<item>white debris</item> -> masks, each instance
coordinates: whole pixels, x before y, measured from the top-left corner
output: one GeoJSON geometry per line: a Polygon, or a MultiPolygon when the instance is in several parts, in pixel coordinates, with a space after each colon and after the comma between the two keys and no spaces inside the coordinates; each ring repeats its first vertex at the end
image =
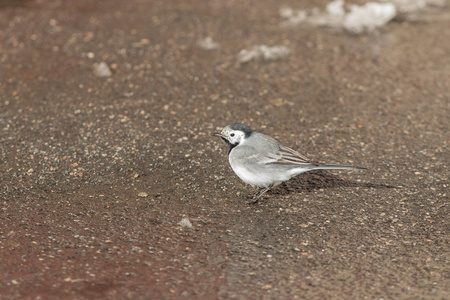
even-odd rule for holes
{"type": "Polygon", "coordinates": [[[184,218],[177,224],[184,228],[191,228],[193,227],[191,223],[188,218],[184,218]]]}
{"type": "Polygon", "coordinates": [[[237,58],[238,62],[241,63],[246,63],[252,60],[254,60],[260,58],[262,54],[260,51],[258,46],[254,46],[251,50],[243,49],[238,53],[237,58]]]}
{"type": "Polygon", "coordinates": [[[216,49],[220,46],[219,45],[216,41],[215,43],[211,37],[207,37],[203,39],[202,39],[197,42],[197,45],[204,50],[209,51],[211,51],[216,49]]]}
{"type": "Polygon", "coordinates": [[[309,17],[305,21],[313,25],[318,26],[327,26],[337,28],[342,28],[342,23],[345,18],[346,12],[344,8],[344,0],[336,0],[329,3],[326,8],[326,11],[322,13],[319,9],[313,9],[309,17]]]}
{"type": "Polygon", "coordinates": [[[331,16],[341,17],[345,15],[344,2],[343,0],[338,0],[331,2],[327,5],[326,9],[327,13],[331,16]]]}
{"type": "Polygon", "coordinates": [[[94,66],[94,75],[100,77],[108,77],[112,76],[112,74],[111,70],[108,65],[104,62],[100,62],[102,63],[96,64],[94,66]]]}
{"type": "Polygon", "coordinates": [[[354,5],[350,6],[350,12],[346,15],[344,19],[343,26],[346,30],[356,33],[360,33],[364,31],[372,31],[376,28],[385,25],[395,17],[397,13],[396,7],[391,3],[379,3],[369,2],[362,6],[354,5]]]}
{"type": "Polygon", "coordinates": [[[339,29],[344,29],[356,33],[360,33],[366,31],[372,31],[376,28],[384,25],[393,19],[397,15],[397,10],[394,4],[387,2],[383,3],[369,2],[361,6],[355,5],[351,5],[348,12],[344,9],[344,0],[336,0],[329,3],[324,12],[314,9],[308,12],[304,11],[294,12],[284,8],[280,12],[281,17],[287,20],[283,24],[291,25],[295,25],[303,23],[307,23],[318,26],[327,26],[339,29]]]}
{"type": "Polygon", "coordinates": [[[292,8],[288,7],[281,7],[279,11],[280,16],[285,19],[288,19],[293,17],[295,12],[294,11],[292,8]]]}
{"type": "Polygon", "coordinates": [[[307,15],[306,11],[301,10],[295,11],[291,8],[286,7],[282,7],[280,10],[280,15],[283,19],[287,19],[286,20],[283,25],[296,25],[301,23],[304,22],[308,15],[307,15]]]}
{"type": "Polygon", "coordinates": [[[264,45],[257,46],[253,46],[250,50],[245,49],[241,50],[238,55],[237,59],[239,63],[246,63],[255,60],[262,59],[266,61],[273,61],[287,58],[291,54],[291,50],[284,46],[277,46],[271,47],[264,45]]]}
{"type": "Polygon", "coordinates": [[[445,0],[395,0],[379,2],[368,2],[363,5],[349,5],[346,9],[344,0],[335,0],[328,4],[325,11],[322,11],[317,8],[306,10],[300,10],[296,11],[287,7],[281,7],[280,12],[281,19],[284,19],[283,24],[289,26],[298,25],[304,23],[316,26],[326,26],[338,29],[343,29],[355,33],[369,32],[388,23],[399,14],[405,14],[407,19],[414,19],[414,15],[420,14],[425,9],[429,7],[445,7],[445,0]]]}

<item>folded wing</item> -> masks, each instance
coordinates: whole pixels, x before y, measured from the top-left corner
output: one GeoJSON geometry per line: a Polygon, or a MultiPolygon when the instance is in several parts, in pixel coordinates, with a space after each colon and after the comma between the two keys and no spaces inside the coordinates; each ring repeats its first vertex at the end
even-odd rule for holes
{"type": "Polygon", "coordinates": [[[288,147],[281,145],[279,145],[279,149],[277,153],[269,158],[273,159],[274,160],[269,163],[272,164],[293,165],[316,165],[306,157],[302,155],[296,151],[288,147]]]}

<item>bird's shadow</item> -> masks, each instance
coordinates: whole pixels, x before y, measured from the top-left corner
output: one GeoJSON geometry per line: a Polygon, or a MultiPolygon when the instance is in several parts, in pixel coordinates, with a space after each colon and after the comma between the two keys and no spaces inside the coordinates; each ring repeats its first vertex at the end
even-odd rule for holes
{"type": "Polygon", "coordinates": [[[310,192],[314,190],[335,188],[342,187],[355,187],[366,188],[389,189],[397,187],[385,184],[381,184],[362,182],[357,182],[343,179],[325,170],[316,170],[303,174],[283,183],[269,191],[270,194],[283,195],[288,195],[296,192],[305,191],[310,192]]]}

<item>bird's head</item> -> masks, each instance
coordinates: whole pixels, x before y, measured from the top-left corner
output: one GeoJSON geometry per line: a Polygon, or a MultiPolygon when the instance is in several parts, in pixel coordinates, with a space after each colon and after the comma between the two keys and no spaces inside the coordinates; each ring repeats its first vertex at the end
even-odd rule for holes
{"type": "Polygon", "coordinates": [[[233,148],[240,144],[241,144],[249,137],[250,137],[253,132],[251,128],[245,124],[241,123],[234,123],[224,127],[220,133],[214,133],[211,135],[221,137],[229,146],[233,148]]]}

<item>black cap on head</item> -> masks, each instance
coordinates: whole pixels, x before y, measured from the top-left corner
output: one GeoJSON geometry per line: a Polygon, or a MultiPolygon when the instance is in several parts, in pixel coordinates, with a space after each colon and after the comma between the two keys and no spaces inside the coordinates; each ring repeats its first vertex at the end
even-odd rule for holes
{"type": "Polygon", "coordinates": [[[251,135],[253,131],[250,127],[245,124],[241,123],[234,123],[229,125],[229,127],[233,130],[238,130],[244,132],[246,138],[250,136],[251,135]]]}

